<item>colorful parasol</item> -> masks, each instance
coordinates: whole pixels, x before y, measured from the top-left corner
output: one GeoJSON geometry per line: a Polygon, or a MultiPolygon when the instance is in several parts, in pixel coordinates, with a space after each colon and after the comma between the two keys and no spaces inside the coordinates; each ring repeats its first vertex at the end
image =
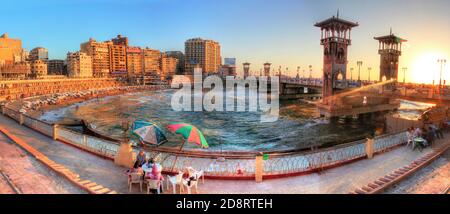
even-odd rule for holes
{"type": "Polygon", "coordinates": [[[167,142],[166,136],[165,136],[163,132],[158,126],[153,123],[147,121],[139,120],[133,123],[132,129],[132,133],[138,137],[139,137],[139,139],[145,143],[156,145],[160,145],[166,142],[167,142]]]}
{"type": "Polygon", "coordinates": [[[208,148],[209,146],[203,134],[194,126],[189,124],[181,123],[173,123],[167,126],[167,128],[171,131],[178,134],[181,134],[187,142],[191,143],[195,143],[203,148],[208,148]]]}

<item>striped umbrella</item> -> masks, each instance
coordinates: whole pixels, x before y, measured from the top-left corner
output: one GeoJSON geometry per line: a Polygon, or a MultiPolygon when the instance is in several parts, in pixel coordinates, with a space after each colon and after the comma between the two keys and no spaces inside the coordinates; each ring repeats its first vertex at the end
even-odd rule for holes
{"type": "MultiPolygon", "coordinates": [[[[208,148],[209,146],[203,134],[194,126],[189,124],[181,123],[173,123],[167,126],[167,128],[171,131],[178,134],[181,134],[186,141],[190,143],[194,143],[202,147],[203,148],[208,148]]],[[[185,144],[183,143],[182,147],[185,144]]]]}
{"type": "Polygon", "coordinates": [[[158,126],[153,123],[147,121],[139,120],[133,123],[132,129],[132,133],[138,137],[143,142],[150,144],[156,145],[160,145],[166,142],[167,142],[166,136],[165,136],[163,132],[158,126]]]}

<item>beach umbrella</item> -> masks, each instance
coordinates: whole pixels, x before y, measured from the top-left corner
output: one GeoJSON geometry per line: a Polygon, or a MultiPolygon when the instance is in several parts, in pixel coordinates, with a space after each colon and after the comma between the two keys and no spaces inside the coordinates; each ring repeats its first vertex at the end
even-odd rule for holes
{"type": "Polygon", "coordinates": [[[139,139],[145,143],[156,145],[160,145],[168,141],[167,140],[167,139],[163,132],[158,126],[153,123],[147,121],[139,120],[133,123],[132,129],[132,133],[138,137],[139,137],[139,139]]]}
{"type": "MultiPolygon", "coordinates": [[[[193,143],[199,145],[203,148],[207,148],[209,147],[204,136],[203,135],[195,126],[189,124],[181,123],[173,123],[167,126],[167,128],[172,132],[179,134],[181,134],[185,140],[181,145],[180,147],[180,151],[182,150],[184,145],[186,142],[193,143]]],[[[174,162],[173,163],[171,171],[173,171],[174,168],[178,159],[178,154],[177,154],[174,162]]]]}
{"type": "MultiPolygon", "coordinates": [[[[185,140],[185,142],[194,143],[202,147],[203,148],[208,148],[209,146],[204,136],[199,129],[192,125],[183,123],[173,123],[167,126],[167,128],[172,132],[179,134],[181,134],[185,140]]],[[[181,149],[184,144],[184,142],[181,147],[181,149]]]]}

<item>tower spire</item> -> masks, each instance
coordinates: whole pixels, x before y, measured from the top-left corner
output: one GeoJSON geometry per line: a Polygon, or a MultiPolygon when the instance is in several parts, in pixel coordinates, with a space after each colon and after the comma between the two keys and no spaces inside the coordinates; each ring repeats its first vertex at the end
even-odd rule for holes
{"type": "Polygon", "coordinates": [[[337,18],[339,18],[339,8],[337,11],[337,18]]]}
{"type": "Polygon", "coordinates": [[[390,35],[392,35],[392,27],[390,27],[390,35]]]}

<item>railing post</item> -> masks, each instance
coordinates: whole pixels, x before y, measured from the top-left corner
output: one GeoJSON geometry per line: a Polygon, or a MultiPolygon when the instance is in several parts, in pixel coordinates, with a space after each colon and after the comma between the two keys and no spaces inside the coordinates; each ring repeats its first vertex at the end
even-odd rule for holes
{"type": "Polygon", "coordinates": [[[20,113],[19,116],[19,124],[22,125],[23,125],[24,121],[24,117],[23,113],[20,113]]]}
{"type": "Polygon", "coordinates": [[[374,147],[374,142],[375,142],[373,138],[371,139],[368,138],[366,144],[366,152],[368,159],[372,159],[373,157],[374,150],[373,145],[374,147]]]}
{"type": "Polygon", "coordinates": [[[263,181],[263,156],[262,154],[258,154],[255,159],[255,180],[258,184],[259,183],[263,181]]]}
{"type": "Polygon", "coordinates": [[[85,135],[83,135],[83,146],[84,144],[85,148],[88,148],[87,141],[87,136],[85,135]]]}
{"type": "Polygon", "coordinates": [[[58,136],[58,125],[57,124],[53,124],[53,140],[57,140],[58,136]]]}

